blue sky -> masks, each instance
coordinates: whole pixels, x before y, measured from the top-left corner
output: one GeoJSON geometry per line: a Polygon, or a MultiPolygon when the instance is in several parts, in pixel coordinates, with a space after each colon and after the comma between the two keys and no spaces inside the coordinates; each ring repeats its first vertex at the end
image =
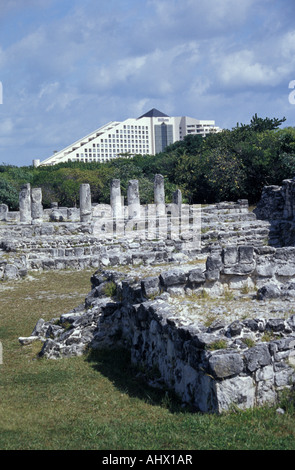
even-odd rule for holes
{"type": "Polygon", "coordinates": [[[44,159],[109,121],[137,117],[154,107],[169,115],[176,116],[186,115],[200,119],[214,119],[218,126],[231,129],[238,123],[248,123],[255,112],[261,117],[287,118],[283,126],[295,126],[295,104],[289,103],[289,83],[295,79],[295,0],[57,0],[0,0],[0,77],[3,99],[0,105],[0,161],[19,166],[30,165],[35,158],[44,159]]]}

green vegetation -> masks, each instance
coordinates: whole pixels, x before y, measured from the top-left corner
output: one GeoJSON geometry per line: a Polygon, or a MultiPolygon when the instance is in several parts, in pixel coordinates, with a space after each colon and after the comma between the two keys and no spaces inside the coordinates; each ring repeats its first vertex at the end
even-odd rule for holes
{"type": "Polygon", "coordinates": [[[32,277],[19,282],[9,282],[1,285],[0,320],[0,337],[3,344],[3,363],[0,367],[0,450],[194,450],[295,450],[295,397],[285,395],[279,406],[284,407],[285,415],[276,414],[276,408],[266,408],[243,411],[234,410],[221,416],[197,413],[181,407],[176,397],[167,391],[160,391],[146,386],[130,362],[128,353],[121,351],[90,352],[86,356],[58,360],[36,359],[40,346],[39,341],[27,346],[20,346],[17,337],[30,335],[35,324],[40,318],[48,319],[56,318],[81,303],[90,289],[90,271],[66,272],[31,273],[32,277]]]}
{"type": "Polygon", "coordinates": [[[225,349],[227,348],[227,344],[226,340],[224,340],[220,339],[222,340],[217,340],[208,345],[206,349],[209,350],[216,350],[225,349]]]}
{"type": "Polygon", "coordinates": [[[112,281],[108,281],[110,282],[107,282],[104,288],[104,294],[109,297],[115,297],[117,292],[117,288],[115,283],[112,281]]]}
{"type": "Polygon", "coordinates": [[[295,173],[295,128],[289,127],[278,129],[285,120],[261,118],[254,115],[249,125],[238,124],[235,128],[216,134],[212,134],[204,138],[200,136],[188,135],[184,139],[167,147],[165,151],[154,156],[148,155],[144,156],[138,155],[131,159],[121,158],[105,163],[83,163],[75,162],[63,163],[49,167],[16,167],[5,164],[0,165],[0,203],[6,203],[12,211],[18,209],[18,194],[21,184],[29,182],[34,187],[42,187],[44,208],[49,206],[50,202],[56,201],[63,206],[74,206],[79,204],[79,186],[83,183],[90,183],[92,202],[109,203],[109,187],[112,179],[117,178],[121,180],[122,194],[126,197],[128,181],[132,179],[139,179],[141,202],[144,204],[153,202],[153,181],[155,173],[161,173],[165,178],[167,200],[171,201],[171,192],[178,188],[182,190],[184,202],[202,204],[244,198],[248,199],[251,204],[255,204],[260,198],[263,185],[280,184],[283,179],[292,178],[295,173]]]}

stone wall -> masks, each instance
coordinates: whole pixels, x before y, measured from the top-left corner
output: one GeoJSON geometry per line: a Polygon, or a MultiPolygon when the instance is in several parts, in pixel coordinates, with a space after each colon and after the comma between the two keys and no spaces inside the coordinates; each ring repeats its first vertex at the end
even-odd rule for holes
{"type": "Polygon", "coordinates": [[[261,198],[254,212],[258,219],[270,221],[270,229],[269,244],[275,246],[295,246],[295,179],[288,179],[283,181],[281,186],[264,186],[261,198]]]}
{"type": "Polygon", "coordinates": [[[182,401],[203,412],[221,412],[229,410],[235,406],[242,409],[269,404],[275,404],[281,391],[292,386],[295,379],[295,315],[286,318],[268,318],[242,319],[207,327],[194,323],[186,324],[180,313],[165,300],[165,294],[170,288],[187,285],[191,286],[207,281],[193,269],[186,271],[179,268],[161,274],[140,279],[114,271],[99,271],[92,276],[91,280],[93,288],[86,298],[85,303],[72,311],[48,322],[40,319],[29,338],[18,338],[23,345],[41,339],[43,345],[40,356],[55,359],[70,355],[82,355],[89,346],[95,349],[118,347],[127,348],[130,352],[132,362],[146,372],[146,375],[152,377],[151,385],[168,387],[178,394],[182,401]],[[112,286],[112,294],[116,297],[109,297],[111,291],[107,286],[112,286]],[[273,337],[273,340],[265,340],[264,336],[273,337]],[[251,336],[251,345],[246,341],[251,336]]]}

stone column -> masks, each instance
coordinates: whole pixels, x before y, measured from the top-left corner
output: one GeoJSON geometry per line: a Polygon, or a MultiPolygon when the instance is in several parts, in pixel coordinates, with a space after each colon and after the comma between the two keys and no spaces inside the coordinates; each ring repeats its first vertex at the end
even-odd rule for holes
{"type": "Polygon", "coordinates": [[[90,185],[88,184],[81,184],[80,187],[80,221],[83,222],[90,222],[92,218],[92,211],[91,198],[90,185]]]}
{"type": "Polygon", "coordinates": [[[138,180],[130,180],[128,186],[127,194],[128,208],[128,217],[131,219],[140,217],[140,204],[139,189],[138,180]]]}
{"type": "Polygon", "coordinates": [[[120,180],[118,179],[114,179],[111,181],[110,194],[110,202],[112,210],[113,217],[116,219],[118,218],[122,218],[123,212],[122,200],[121,193],[120,180]]]}
{"type": "Polygon", "coordinates": [[[20,221],[21,223],[25,223],[30,224],[31,222],[31,188],[29,183],[22,185],[19,195],[19,201],[20,221]]]}
{"type": "Polygon", "coordinates": [[[124,232],[124,227],[123,206],[121,193],[120,180],[118,179],[112,179],[110,187],[110,202],[112,211],[113,223],[113,234],[118,236],[122,236],[124,232]]]}
{"type": "Polygon", "coordinates": [[[8,206],[5,204],[0,204],[0,219],[1,221],[5,221],[7,219],[7,215],[9,210],[8,206]]]}
{"type": "Polygon", "coordinates": [[[143,208],[141,208],[140,204],[139,187],[138,180],[130,180],[128,186],[127,194],[128,208],[128,220],[125,226],[125,236],[128,232],[128,237],[135,236],[141,239],[145,239],[146,235],[145,230],[145,212],[143,208]]]}
{"type": "Polygon", "coordinates": [[[181,212],[182,196],[182,194],[180,190],[179,189],[174,192],[173,191],[172,199],[172,203],[179,207],[179,212],[181,212]]]}
{"type": "Polygon", "coordinates": [[[161,174],[156,174],[154,180],[154,200],[156,207],[157,212],[163,214],[161,213],[165,213],[165,199],[164,182],[164,178],[161,174]]]}
{"type": "Polygon", "coordinates": [[[161,174],[156,174],[154,180],[154,200],[156,211],[157,238],[166,239],[167,237],[167,219],[166,214],[165,197],[164,182],[164,178],[161,174]]]}
{"type": "Polygon", "coordinates": [[[167,215],[167,237],[173,239],[179,238],[180,232],[179,233],[180,227],[181,217],[182,199],[182,195],[180,190],[176,190],[172,195],[172,203],[167,205],[166,209],[167,215]]]}
{"type": "Polygon", "coordinates": [[[42,196],[42,192],[41,188],[32,188],[31,193],[31,211],[32,223],[36,224],[37,223],[42,223],[43,221],[43,215],[42,196]]]}

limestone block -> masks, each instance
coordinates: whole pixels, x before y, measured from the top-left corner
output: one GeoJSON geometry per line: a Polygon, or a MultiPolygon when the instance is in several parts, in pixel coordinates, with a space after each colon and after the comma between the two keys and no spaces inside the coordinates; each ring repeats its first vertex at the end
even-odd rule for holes
{"type": "Polygon", "coordinates": [[[294,332],[295,330],[295,314],[293,315],[289,318],[288,317],[287,323],[294,332]]]}
{"type": "Polygon", "coordinates": [[[16,266],[11,264],[7,264],[5,267],[4,274],[4,280],[11,280],[18,279],[18,270],[16,266]]]}
{"type": "Polygon", "coordinates": [[[274,368],[275,372],[274,379],[275,385],[278,387],[284,387],[289,386],[293,383],[295,382],[295,373],[294,368],[283,362],[278,362],[280,363],[275,364],[274,368]]]}
{"type": "Polygon", "coordinates": [[[228,328],[228,333],[229,333],[231,337],[240,335],[242,331],[243,325],[240,321],[236,320],[230,324],[228,328]]]}
{"type": "MultiPolygon", "coordinates": [[[[276,332],[281,332],[285,330],[286,324],[284,320],[275,318],[276,319],[268,319],[266,323],[266,328],[276,332]]],[[[285,342],[286,344],[286,340],[284,340],[279,343],[282,348],[282,344],[283,344],[283,348],[286,349],[285,342]]],[[[294,337],[294,342],[292,347],[293,347],[295,343],[295,339],[294,337]]]]}
{"type": "Polygon", "coordinates": [[[141,281],[141,285],[143,292],[143,293],[145,296],[149,296],[157,294],[159,294],[160,290],[159,279],[159,277],[154,276],[156,277],[148,277],[146,278],[141,281]]]}
{"type": "Polygon", "coordinates": [[[168,270],[160,275],[160,280],[161,284],[165,286],[165,287],[184,284],[186,283],[186,275],[185,271],[179,268],[176,268],[168,270]]]}
{"type": "Polygon", "coordinates": [[[224,247],[222,255],[223,257],[223,262],[225,266],[231,265],[235,265],[238,261],[238,247],[236,246],[229,246],[225,248],[224,247]]]}
{"type": "Polygon", "coordinates": [[[196,284],[203,283],[207,280],[206,279],[204,271],[200,268],[196,268],[189,271],[188,275],[188,279],[190,283],[196,284]]]}
{"type": "Polygon", "coordinates": [[[239,246],[238,250],[239,254],[239,262],[245,264],[252,264],[253,262],[254,250],[253,246],[239,246]]]}
{"type": "Polygon", "coordinates": [[[295,265],[291,265],[285,264],[287,265],[282,265],[277,267],[276,272],[277,275],[279,276],[290,277],[294,277],[295,275],[295,265]]]}
{"type": "Polygon", "coordinates": [[[270,380],[266,380],[258,381],[258,382],[256,386],[256,405],[258,406],[262,406],[266,404],[275,404],[277,400],[277,396],[274,385],[274,380],[272,379],[268,379],[270,380]]]}
{"type": "Polygon", "coordinates": [[[22,345],[27,345],[31,344],[36,341],[40,339],[39,338],[38,336],[31,336],[27,337],[19,337],[18,340],[22,345]]]}
{"type": "Polygon", "coordinates": [[[49,216],[50,221],[55,222],[60,222],[64,221],[64,217],[61,211],[57,209],[53,209],[49,216]]]}
{"type": "Polygon", "coordinates": [[[244,367],[244,363],[241,354],[237,352],[231,352],[219,350],[210,357],[209,360],[210,373],[217,378],[223,378],[239,374],[243,371],[244,367]]]}
{"type": "Polygon", "coordinates": [[[77,208],[68,208],[67,211],[67,218],[68,220],[73,222],[75,221],[79,221],[80,217],[80,214],[77,208]]]}
{"type": "Polygon", "coordinates": [[[270,364],[271,362],[271,356],[269,350],[269,348],[267,344],[259,344],[249,349],[244,353],[244,357],[246,362],[246,366],[249,371],[252,372],[256,370],[260,367],[263,367],[270,364]]]}
{"type": "Polygon", "coordinates": [[[217,281],[220,279],[220,270],[218,269],[209,269],[211,270],[207,270],[205,273],[206,280],[210,282],[217,281]]]}
{"type": "Polygon", "coordinates": [[[274,380],[274,372],[273,365],[271,364],[257,370],[255,373],[255,379],[257,382],[262,381],[271,381],[273,384],[274,380]]]}
{"type": "Polygon", "coordinates": [[[255,269],[255,265],[254,263],[250,264],[244,264],[240,263],[231,267],[225,267],[222,271],[224,274],[229,275],[240,275],[245,276],[243,275],[251,274],[254,270],[255,269]]]}
{"type": "Polygon", "coordinates": [[[261,264],[256,264],[255,274],[260,277],[270,277],[274,276],[276,270],[276,266],[275,263],[269,262],[266,261],[261,264]]]}
{"type": "Polygon", "coordinates": [[[265,285],[258,289],[257,294],[257,296],[258,300],[262,300],[267,299],[276,298],[280,297],[281,293],[281,292],[280,288],[275,284],[273,283],[269,283],[265,285]]]}
{"type": "Polygon", "coordinates": [[[232,378],[221,381],[216,381],[215,384],[217,410],[219,413],[230,410],[233,405],[241,409],[245,409],[254,407],[255,403],[255,385],[254,380],[250,377],[243,377],[237,376],[232,378]]]}
{"type": "MultiPolygon", "coordinates": [[[[199,348],[204,350],[209,348],[214,344],[220,339],[220,336],[216,333],[206,333],[200,332],[202,333],[196,333],[193,340],[194,345],[195,345],[199,348]]],[[[228,341],[227,338],[223,337],[221,338],[226,342],[228,341]]]]}
{"type": "Polygon", "coordinates": [[[221,257],[219,253],[213,253],[207,257],[206,264],[206,271],[209,271],[220,270],[222,266],[222,261],[221,257]]]}

